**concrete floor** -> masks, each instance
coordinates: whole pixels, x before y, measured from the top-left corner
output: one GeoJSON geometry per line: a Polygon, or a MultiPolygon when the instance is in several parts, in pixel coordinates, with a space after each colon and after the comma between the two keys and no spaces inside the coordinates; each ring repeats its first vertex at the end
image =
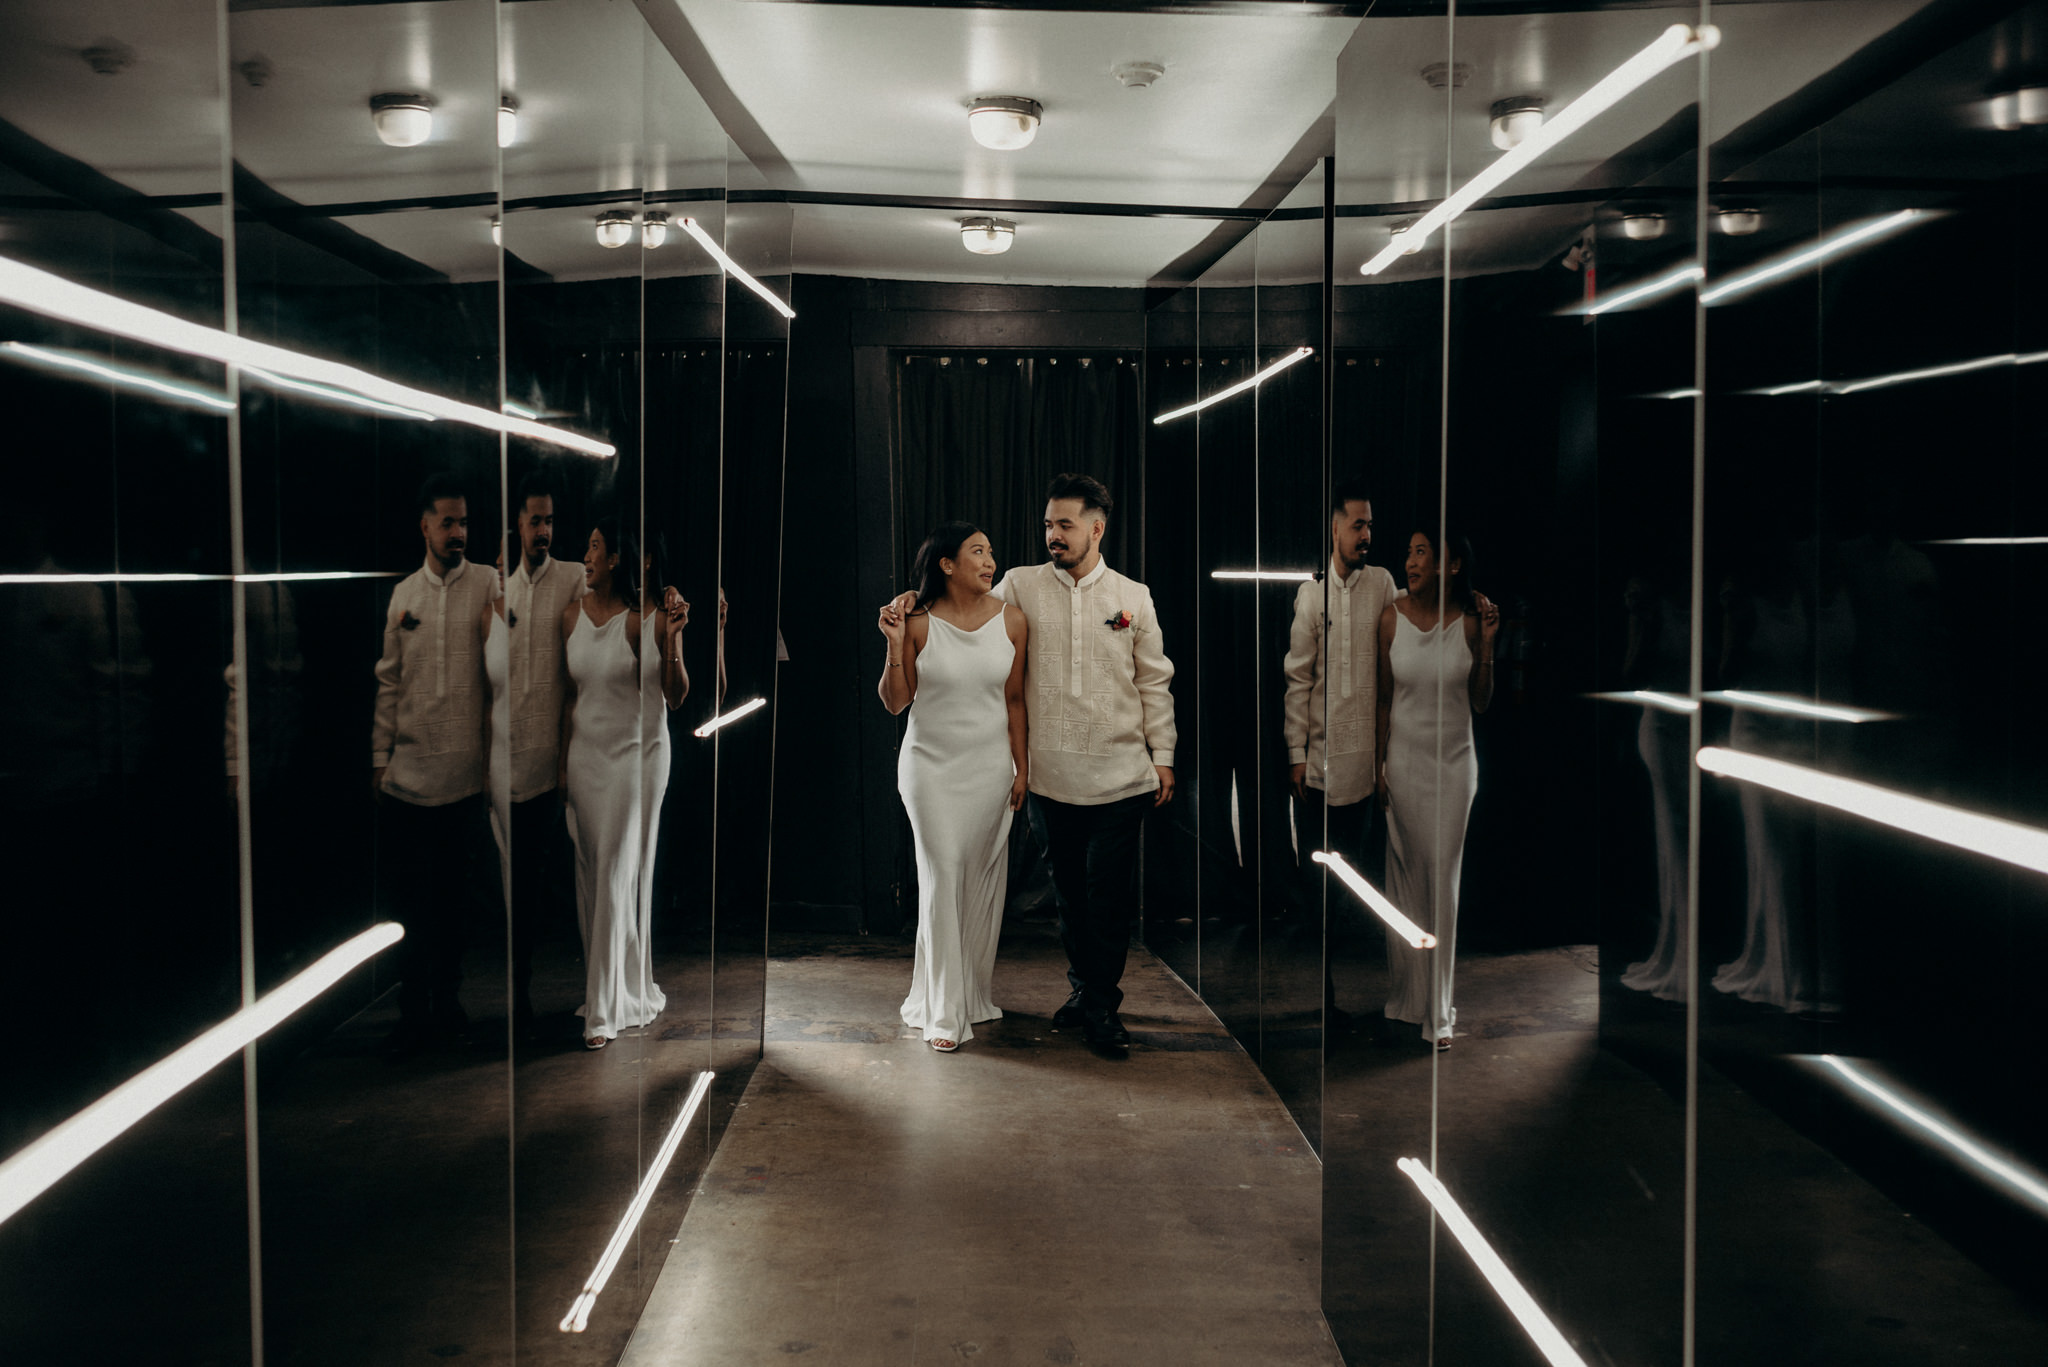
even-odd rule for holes
{"type": "Polygon", "coordinates": [[[1271,1088],[1214,1017],[1154,958],[1133,952],[1123,1016],[1135,1039],[1126,1057],[1103,1057],[1048,1019],[1065,994],[1064,959],[1048,926],[1025,922],[1005,934],[994,991],[1007,1016],[946,1057],[902,1030],[895,1011],[909,979],[910,946],[894,939],[853,942],[778,936],[769,967],[765,1054],[707,1170],[622,1361],[628,1367],[803,1362],[851,1366],[935,1363],[1339,1365],[1318,1304],[1320,1166],[1271,1088]]]}

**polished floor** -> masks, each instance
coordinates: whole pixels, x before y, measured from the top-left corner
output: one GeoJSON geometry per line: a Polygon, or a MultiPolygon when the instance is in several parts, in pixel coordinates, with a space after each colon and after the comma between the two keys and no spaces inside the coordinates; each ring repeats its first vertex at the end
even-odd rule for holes
{"type": "Polygon", "coordinates": [[[1217,1020],[1154,958],[1134,952],[1123,1015],[1135,1039],[1126,1057],[1101,1056],[1048,1019],[1065,994],[1063,958],[1048,926],[1014,925],[996,967],[995,996],[1007,1015],[951,1056],[940,1056],[901,1029],[895,1011],[909,977],[909,945],[894,939],[848,943],[779,935],[769,970],[765,1053],[703,1178],[623,1360],[627,1367],[804,1363],[850,1367],[936,1363],[1303,1366],[1341,1362],[1318,1307],[1320,1166],[1270,1086],[1217,1020]]]}

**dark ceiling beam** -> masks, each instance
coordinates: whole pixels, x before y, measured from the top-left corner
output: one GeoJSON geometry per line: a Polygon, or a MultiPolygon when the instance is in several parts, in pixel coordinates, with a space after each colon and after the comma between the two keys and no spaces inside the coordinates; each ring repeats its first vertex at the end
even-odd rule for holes
{"type": "Polygon", "coordinates": [[[729,86],[675,0],[635,0],[640,13],[730,139],[771,185],[793,188],[799,183],[795,170],[729,86]]]}
{"type": "MultiPolygon", "coordinates": [[[[1278,207],[1311,172],[1319,160],[1334,155],[1335,107],[1334,100],[1297,140],[1240,209],[1250,215],[1250,221],[1235,220],[1221,223],[1198,243],[1155,274],[1145,285],[1146,309],[1153,309],[1199,278],[1255,230],[1258,223],[1281,212],[1278,207]]],[[[1319,205],[1308,212],[1311,217],[1321,214],[1319,205]]]]}
{"type": "Polygon", "coordinates": [[[219,204],[219,195],[201,196],[151,197],[137,192],[79,160],[48,146],[13,124],[0,119],[0,162],[55,193],[54,205],[82,206],[137,230],[189,256],[216,273],[222,269],[222,244],[218,236],[176,211],[172,204],[193,208],[219,204]]]}

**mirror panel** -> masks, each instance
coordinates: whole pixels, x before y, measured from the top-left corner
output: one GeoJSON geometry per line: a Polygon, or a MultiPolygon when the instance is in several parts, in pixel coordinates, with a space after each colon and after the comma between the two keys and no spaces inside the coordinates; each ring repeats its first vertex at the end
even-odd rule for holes
{"type": "MultiPolygon", "coordinates": [[[[727,676],[724,709],[730,712],[760,698],[761,708],[716,733],[716,1025],[714,1067],[742,1066],[760,1056],[765,1028],[766,962],[777,675],[785,651],[781,626],[781,549],[785,422],[791,322],[737,278],[725,281],[724,441],[720,491],[719,607],[727,676]]],[[[755,197],[766,184],[736,145],[728,144],[728,183],[736,196],[726,209],[725,248],[735,261],[785,304],[792,298],[792,211],[788,205],[755,197]]]]}
{"type": "MultiPolygon", "coordinates": [[[[1197,583],[1196,649],[1201,671],[1194,752],[1200,823],[1201,993],[1207,1004],[1256,1059],[1260,1039],[1258,881],[1260,864],[1262,794],[1258,766],[1258,584],[1216,578],[1216,574],[1258,568],[1258,519],[1252,512],[1257,480],[1257,407],[1243,395],[1201,409],[1184,419],[1195,426],[1197,509],[1195,529],[1203,577],[1197,583]]],[[[1205,273],[1195,285],[1196,335],[1191,367],[1195,394],[1202,399],[1252,376],[1257,336],[1257,236],[1250,233],[1205,273]]]]}
{"type": "MultiPolygon", "coordinates": [[[[1563,1335],[1591,1358],[1679,1363],[1684,1347],[1686,1180],[1684,842],[1689,741],[1693,312],[1689,290],[1649,294],[1635,308],[1612,301],[1693,263],[1689,144],[1672,137],[1649,184],[1602,185],[1585,177],[1630,174],[1616,159],[1660,128],[1697,128],[1697,70],[1688,61],[1652,80],[1503,187],[1503,197],[1591,187],[1568,201],[1472,211],[1449,226],[1444,543],[1473,664],[1442,674],[1442,716],[1471,738],[1470,789],[1444,788],[1439,827],[1464,834],[1435,913],[1439,958],[1452,948],[1455,1035],[1438,1066],[1437,1175],[1563,1335]],[[1668,706],[1630,701],[1638,690],[1664,690],[1668,706]]],[[[1497,101],[1532,92],[1557,111],[1689,13],[1668,10],[1517,18],[1458,18],[1453,41],[1474,75],[1454,97],[1451,183],[1462,184],[1502,154],[1488,119],[1497,101]]],[[[1535,1359],[1526,1334],[1455,1242],[1439,1239],[1436,1282],[1438,1359],[1472,1363],[1535,1359]]]]}
{"type": "MultiPolygon", "coordinates": [[[[492,726],[488,655],[505,500],[499,437],[476,427],[242,373],[241,454],[246,560],[252,573],[339,573],[347,577],[284,583],[251,621],[251,659],[270,658],[294,633],[304,664],[303,743],[269,799],[253,803],[254,953],[261,989],[378,919],[403,924],[403,941],[268,1042],[256,1132],[263,1191],[263,1321],[266,1352],[313,1363],[399,1357],[416,1343],[503,1344],[510,1316],[507,1097],[503,883],[488,786],[510,753],[492,726]],[[359,1314],[366,1299],[388,1306],[384,1315],[359,1314]]],[[[228,58],[239,67],[232,98],[237,329],[242,336],[344,363],[439,397],[494,410],[499,402],[499,280],[490,228],[498,204],[496,6],[486,0],[453,0],[424,12],[322,8],[236,9],[227,15],[228,58]]],[[[252,714],[252,751],[289,755],[294,736],[252,714]]]]}
{"type": "MultiPolygon", "coordinates": [[[[1801,21],[1802,57],[1846,61],[1864,80],[1803,92],[1796,116],[1752,117],[1741,64],[1716,58],[1709,95],[1716,152],[1706,190],[1708,397],[1703,741],[1708,744],[2040,828],[2042,727],[2023,697],[2039,664],[2039,517],[2041,266],[2026,242],[2048,156],[2015,91],[2038,84],[2048,13],[2039,3],[1989,11],[1840,2],[1822,6],[1825,38],[1801,21]],[[1932,260],[1970,261],[1978,283],[1948,291],[1914,284],[1932,260]]],[[[2042,1237],[2011,1186],[1958,1154],[1960,1141],[2031,1174],[2043,1165],[2040,1088],[2013,1082],[2038,1053],[2039,1022],[2022,1007],[2048,900],[2040,875],[1931,841],[1931,817],[1904,834],[1755,784],[1702,776],[1699,964],[1701,1355],[1753,1352],[1766,1333],[1825,1341],[1838,1356],[1903,1363],[1945,1353],[2039,1356],[2042,1237]],[[1970,1000],[1958,1031],[1928,1028],[1928,1001],[1970,1000]],[[1971,907],[1967,932],[1941,931],[1942,907],[1971,907]],[[1819,1256],[1853,1238],[1864,1252],[1853,1260],[1819,1256]]],[[[1784,40],[1771,12],[1716,9],[1726,52],[1757,52],[1784,40]]]]}
{"type": "MultiPolygon", "coordinates": [[[[244,979],[235,740],[225,723],[236,658],[230,465],[234,407],[225,366],[0,305],[0,385],[10,416],[7,464],[17,515],[0,562],[0,637],[6,644],[8,891],[6,980],[24,1032],[0,1079],[0,1156],[8,1156],[239,1006],[244,979]]],[[[227,116],[218,82],[212,4],[10,5],[0,24],[0,257],[215,330],[228,323],[221,199],[227,116]]],[[[243,1061],[236,1058],[160,1109],[0,1226],[0,1356],[14,1362],[75,1358],[85,1323],[99,1352],[142,1361],[167,1337],[231,1360],[249,1353],[249,1221],[243,1061]],[[108,1259],[156,1270],[133,1288],[129,1316],[105,1317],[98,1288],[108,1259]]],[[[288,708],[293,678],[265,696],[288,708]]]]}
{"type": "MultiPolygon", "coordinates": [[[[1316,667],[1327,574],[1304,581],[1277,579],[1232,586],[1256,602],[1258,651],[1257,739],[1262,861],[1260,888],[1260,1064],[1312,1146],[1319,1146],[1324,1012],[1328,1001],[1320,872],[1308,857],[1324,844],[1328,740],[1326,682],[1316,667]],[[1318,783],[1307,783],[1307,745],[1312,727],[1320,738],[1318,783]],[[1301,742],[1303,777],[1298,790],[1293,781],[1293,741],[1301,742]]],[[[1267,574],[1317,573],[1328,557],[1324,488],[1324,164],[1319,163],[1256,230],[1257,337],[1250,365],[1266,377],[1251,395],[1256,421],[1257,568],[1267,574]]],[[[1359,734],[1352,727],[1342,733],[1347,744],[1359,734]]]]}
{"type": "MultiPolygon", "coordinates": [[[[1363,673],[1358,636],[1372,640],[1374,750],[1380,694],[1393,698],[1377,660],[1380,620],[1399,581],[1408,533],[1438,515],[1444,288],[1442,246],[1434,242],[1370,278],[1357,269],[1390,242],[1389,228],[1413,221],[1416,205],[1444,195],[1445,96],[1421,80],[1399,85],[1385,72],[1420,72],[1451,57],[1447,18],[1439,11],[1363,24],[1338,61],[1331,379],[1332,459],[1319,558],[1328,559],[1342,537],[1361,564],[1352,594],[1325,592],[1326,631],[1351,634],[1353,666],[1363,673]],[[1348,500],[1341,522],[1330,505],[1339,491],[1367,496],[1348,500]],[[1358,512],[1369,511],[1372,540],[1363,542],[1358,512]]],[[[1323,1306],[1335,1340],[1350,1360],[1420,1365],[1430,1355],[1432,1225],[1427,1207],[1395,1166],[1399,1158],[1433,1153],[1434,1064],[1415,1024],[1389,1020],[1391,965],[1397,955],[1413,955],[1349,889],[1326,873],[1320,880],[1328,964],[1321,1150],[1324,1163],[1323,1306]]],[[[1323,839],[1377,889],[1389,889],[1387,819],[1374,800],[1328,805],[1331,784],[1350,796],[1362,782],[1358,758],[1319,760],[1326,795],[1323,839]]],[[[1365,723],[1354,681],[1353,721],[1365,723]]]]}

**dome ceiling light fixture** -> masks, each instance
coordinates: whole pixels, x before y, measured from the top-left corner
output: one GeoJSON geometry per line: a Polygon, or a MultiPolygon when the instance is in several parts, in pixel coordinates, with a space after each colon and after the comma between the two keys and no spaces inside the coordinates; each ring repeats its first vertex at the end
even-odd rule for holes
{"type": "Polygon", "coordinates": [[[1625,236],[1631,240],[1644,241],[1659,239],[1664,233],[1666,228],[1666,217],[1660,212],[1642,210],[1623,214],[1620,221],[1625,236]]]}
{"type": "Polygon", "coordinates": [[[620,211],[609,211],[597,217],[595,230],[598,243],[605,248],[612,249],[624,247],[632,240],[636,224],[633,214],[620,211]]]}
{"type": "Polygon", "coordinates": [[[390,92],[374,96],[369,100],[373,123],[380,140],[392,147],[412,147],[426,142],[431,134],[433,99],[423,94],[390,92]]]}
{"type": "Polygon", "coordinates": [[[642,241],[644,249],[651,250],[661,247],[666,240],[670,222],[667,213],[648,213],[642,221],[642,241]]]}
{"type": "Polygon", "coordinates": [[[960,220],[960,228],[963,246],[970,252],[980,255],[997,255],[1008,251],[1015,241],[1016,225],[1010,221],[988,217],[975,217],[960,220]]]}
{"type": "Polygon", "coordinates": [[[2048,86],[2032,85],[1994,94],[1989,101],[1989,112],[1993,126],[2004,131],[2014,131],[2024,127],[2048,124],[2048,86]]]}
{"type": "Polygon", "coordinates": [[[971,106],[968,115],[970,131],[976,142],[990,150],[1007,151],[1020,150],[1031,143],[1042,120],[1043,110],[1040,103],[1024,96],[976,97],[971,106]]]}
{"type": "Polygon", "coordinates": [[[1125,88],[1138,89],[1148,88],[1166,72],[1163,64],[1151,61],[1130,61],[1116,64],[1110,72],[1125,88]]]}
{"type": "Polygon", "coordinates": [[[1762,214],[1757,208],[1745,206],[1717,209],[1715,211],[1717,225],[1722,233],[1729,236],[1749,236],[1759,231],[1762,221],[1762,214]]]}
{"type": "Polygon", "coordinates": [[[519,103],[516,98],[508,93],[501,96],[497,114],[497,144],[500,149],[510,148],[515,142],[517,134],[519,103]]]}
{"type": "Polygon", "coordinates": [[[1540,128],[1544,119],[1544,101],[1536,96],[1523,95],[1495,101],[1490,108],[1490,130],[1492,143],[1501,151],[1511,150],[1540,128]]]}

